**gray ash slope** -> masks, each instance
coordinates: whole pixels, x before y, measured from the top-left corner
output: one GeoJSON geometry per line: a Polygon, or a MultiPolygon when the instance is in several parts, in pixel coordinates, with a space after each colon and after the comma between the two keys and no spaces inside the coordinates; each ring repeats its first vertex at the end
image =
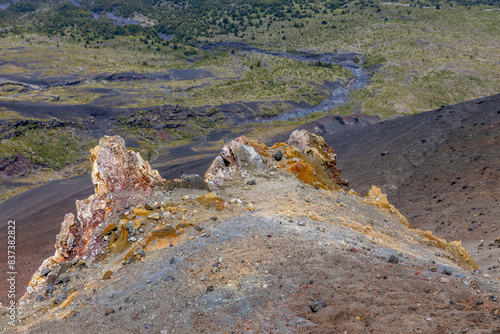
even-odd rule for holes
{"type": "Polygon", "coordinates": [[[364,192],[372,185],[376,185],[388,194],[389,201],[401,211],[414,227],[431,230],[437,235],[450,240],[462,240],[481,267],[493,275],[498,276],[498,252],[485,252],[487,248],[477,249],[480,240],[485,240],[486,246],[499,236],[500,196],[500,94],[393,120],[338,134],[322,134],[327,142],[335,149],[343,176],[349,180],[351,188],[359,192],[364,192]]]}

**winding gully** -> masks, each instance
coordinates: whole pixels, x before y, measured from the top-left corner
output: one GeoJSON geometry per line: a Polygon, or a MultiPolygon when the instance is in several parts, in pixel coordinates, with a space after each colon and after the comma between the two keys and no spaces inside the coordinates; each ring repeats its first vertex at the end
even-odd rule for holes
{"type": "Polygon", "coordinates": [[[368,71],[356,63],[362,63],[364,59],[364,55],[360,53],[326,53],[318,54],[302,52],[286,53],[288,52],[273,52],[255,47],[249,46],[243,43],[233,42],[220,42],[213,44],[205,44],[198,47],[202,50],[231,49],[237,49],[246,52],[250,52],[264,54],[306,62],[339,65],[351,72],[354,75],[346,81],[339,79],[332,82],[328,85],[330,92],[329,96],[318,105],[305,108],[301,107],[292,108],[277,116],[263,121],[264,122],[279,120],[288,120],[300,118],[312,113],[328,110],[332,109],[348,101],[350,92],[364,88],[369,82],[371,76],[368,71]]]}
{"type": "MultiPolygon", "coordinates": [[[[263,54],[295,60],[303,62],[339,65],[351,72],[352,76],[346,80],[338,79],[331,82],[325,82],[325,86],[329,89],[329,95],[317,105],[313,106],[304,103],[298,104],[276,116],[268,117],[249,117],[237,123],[245,123],[268,122],[279,120],[288,120],[301,118],[309,114],[332,109],[347,102],[351,92],[364,88],[369,82],[371,74],[358,63],[363,63],[364,55],[360,53],[323,53],[319,54],[303,52],[274,52],[237,42],[219,42],[214,44],[201,44],[193,45],[202,50],[215,51],[236,49],[245,52],[263,54]]],[[[188,71],[204,71],[193,69],[173,70],[171,74],[163,73],[138,74],[134,73],[120,73],[95,77],[69,80],[63,80],[56,82],[35,82],[25,82],[21,79],[10,77],[0,77],[0,85],[10,84],[21,85],[28,89],[44,89],[59,86],[73,86],[81,84],[90,80],[111,82],[118,81],[155,80],[167,81],[188,80],[193,75],[188,71]],[[184,76],[182,71],[187,71],[184,76]]],[[[224,104],[215,108],[226,109],[224,104]]],[[[208,71],[204,76],[211,76],[208,71]]]]}

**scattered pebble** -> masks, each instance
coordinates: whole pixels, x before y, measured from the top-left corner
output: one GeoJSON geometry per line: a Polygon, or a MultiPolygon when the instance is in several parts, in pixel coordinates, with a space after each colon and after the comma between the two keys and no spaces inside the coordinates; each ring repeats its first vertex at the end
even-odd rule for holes
{"type": "Polygon", "coordinates": [[[56,305],[61,303],[66,299],[67,295],[65,294],[60,294],[62,295],[58,295],[54,300],[53,303],[56,304],[56,305]]]}
{"type": "Polygon", "coordinates": [[[66,275],[65,276],[61,276],[56,279],[55,284],[57,285],[66,283],[70,281],[70,277],[66,275]]]}
{"type": "Polygon", "coordinates": [[[40,273],[40,277],[43,277],[49,274],[50,273],[50,269],[46,267],[42,269],[40,273]]]}
{"type": "Polygon", "coordinates": [[[155,213],[148,215],[148,218],[156,220],[159,220],[160,218],[160,217],[159,213],[155,213]]]}
{"type": "Polygon", "coordinates": [[[399,258],[397,256],[393,255],[391,255],[388,261],[390,263],[391,263],[395,264],[399,262],[399,258]]]}
{"type": "Polygon", "coordinates": [[[452,273],[449,269],[445,268],[442,273],[448,275],[448,276],[452,275],[452,273]]]}
{"type": "Polygon", "coordinates": [[[52,294],[53,292],[56,288],[54,285],[50,284],[48,284],[46,290],[46,291],[48,294],[52,294]]]}
{"type": "Polygon", "coordinates": [[[282,154],[281,150],[279,150],[273,155],[275,156],[273,156],[276,161],[280,161],[283,157],[283,152],[282,154]]]}
{"type": "Polygon", "coordinates": [[[113,272],[109,270],[107,271],[103,274],[102,280],[103,278],[103,280],[106,279],[110,279],[112,275],[113,272]]]}
{"type": "Polygon", "coordinates": [[[315,313],[324,308],[327,306],[326,301],[322,299],[318,299],[315,301],[310,303],[309,305],[312,311],[313,312],[315,313]]]}

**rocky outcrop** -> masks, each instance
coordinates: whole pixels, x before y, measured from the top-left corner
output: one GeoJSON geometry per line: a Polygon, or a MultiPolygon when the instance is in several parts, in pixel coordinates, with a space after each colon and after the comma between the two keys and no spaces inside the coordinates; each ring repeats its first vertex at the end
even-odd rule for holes
{"type": "Polygon", "coordinates": [[[61,232],[57,235],[55,247],[56,251],[54,257],[58,263],[61,261],[68,258],[73,251],[75,245],[79,238],[79,232],[77,223],[73,214],[68,212],[65,217],[61,227],[61,232]]]}
{"type": "Polygon", "coordinates": [[[249,141],[245,136],[241,136],[231,142],[223,147],[220,155],[215,158],[205,175],[206,180],[210,188],[221,186],[228,179],[240,168],[244,168],[248,170],[263,170],[267,169],[267,165],[263,160],[261,155],[255,150],[254,146],[264,145],[256,141],[249,141]]]}
{"type": "Polygon", "coordinates": [[[206,180],[210,188],[220,187],[235,173],[240,169],[252,170],[283,169],[291,173],[304,182],[319,188],[334,190],[339,189],[349,184],[341,176],[341,172],[336,163],[336,155],[333,149],[327,145],[323,138],[305,130],[295,130],[286,143],[277,143],[269,148],[264,144],[254,140],[249,140],[244,136],[239,137],[223,147],[220,154],[213,162],[205,175],[206,180]]]}
{"type": "Polygon", "coordinates": [[[92,181],[95,187],[95,194],[81,201],[76,201],[78,224],[71,222],[71,217],[66,216],[61,233],[57,238],[64,240],[66,232],[73,225],[73,236],[77,241],[72,249],[68,249],[68,243],[61,243],[61,249],[56,249],[56,260],[60,262],[77,256],[88,262],[93,262],[99,255],[107,241],[99,235],[110,223],[108,216],[111,212],[122,192],[127,191],[138,191],[143,196],[155,187],[164,183],[163,179],[156,170],[151,169],[150,165],[138,153],[127,150],[123,139],[118,136],[105,136],[100,141],[98,146],[91,150],[92,174],[92,181]]]}
{"type": "Polygon", "coordinates": [[[165,181],[156,170],[151,169],[150,165],[138,153],[127,150],[123,139],[118,136],[105,136],[100,141],[98,146],[91,150],[92,174],[92,181],[95,187],[95,194],[83,200],[76,201],[77,217],[70,213],[66,215],[61,227],[61,232],[56,236],[55,254],[44,262],[32,279],[28,290],[35,291],[40,284],[46,281],[46,277],[41,273],[45,270],[56,271],[66,262],[79,262],[92,263],[99,258],[104,247],[108,244],[108,240],[102,234],[112,223],[113,211],[118,203],[123,206],[127,206],[143,200],[155,187],[163,185],[165,181]]]}
{"type": "Polygon", "coordinates": [[[118,136],[110,137],[106,136],[100,140],[99,145],[91,150],[92,174],[92,181],[95,186],[95,195],[99,196],[107,193],[116,192],[123,190],[150,190],[156,185],[163,183],[163,179],[156,170],[151,169],[149,163],[143,160],[141,156],[135,152],[127,150],[123,139],[118,136]]]}
{"type": "Polygon", "coordinates": [[[45,261],[30,283],[28,294],[19,304],[16,330],[20,333],[79,332],[82,327],[91,332],[114,330],[119,322],[123,328],[146,328],[156,332],[171,331],[187,333],[231,331],[237,332],[250,325],[262,332],[270,332],[275,328],[298,328],[296,332],[357,332],[361,329],[377,333],[411,332],[415,328],[445,328],[454,333],[473,326],[480,317],[485,329],[498,324],[499,311],[495,295],[499,285],[482,274],[459,242],[449,243],[426,232],[411,228],[406,220],[389,202],[380,188],[373,187],[365,197],[352,191],[328,191],[340,187],[335,153],[321,138],[304,131],[293,132],[288,142],[269,146],[241,137],[226,145],[207,175],[222,182],[217,192],[209,192],[200,176],[190,175],[159,185],[162,180],[138,157],[124,149],[120,137],[106,137],[92,153],[96,194],[77,203],[78,216],[66,215],[56,242],[56,254],[45,261]],[[128,173],[127,180],[109,172],[128,173]],[[408,315],[411,306],[411,321],[398,321],[408,315]],[[402,302],[394,304],[394,295],[402,302]],[[450,317],[458,319],[450,324],[450,317]]]}
{"type": "Polygon", "coordinates": [[[22,176],[34,170],[49,167],[45,164],[38,164],[34,163],[24,156],[25,155],[20,154],[18,156],[0,159],[0,177],[8,179],[13,177],[22,176]]]}

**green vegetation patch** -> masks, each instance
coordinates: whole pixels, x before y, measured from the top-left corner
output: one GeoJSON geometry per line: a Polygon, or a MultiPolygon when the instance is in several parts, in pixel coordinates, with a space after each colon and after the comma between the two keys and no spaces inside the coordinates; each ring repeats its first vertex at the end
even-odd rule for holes
{"type": "Polygon", "coordinates": [[[68,165],[73,163],[86,154],[93,144],[90,140],[85,140],[74,128],[62,127],[64,128],[46,129],[35,129],[26,131],[21,136],[1,140],[0,151],[0,158],[7,158],[23,155],[36,164],[46,165],[53,169],[58,170],[68,165]]]}

